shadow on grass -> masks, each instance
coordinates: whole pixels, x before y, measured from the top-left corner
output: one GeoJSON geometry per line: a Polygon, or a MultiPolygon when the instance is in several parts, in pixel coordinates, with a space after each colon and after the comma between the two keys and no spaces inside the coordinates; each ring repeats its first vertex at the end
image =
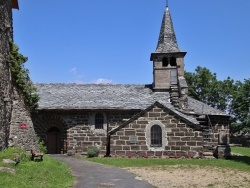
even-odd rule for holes
{"type": "Polygon", "coordinates": [[[246,163],[244,164],[250,165],[250,156],[232,156],[232,158],[231,156],[229,160],[237,162],[246,163]]]}

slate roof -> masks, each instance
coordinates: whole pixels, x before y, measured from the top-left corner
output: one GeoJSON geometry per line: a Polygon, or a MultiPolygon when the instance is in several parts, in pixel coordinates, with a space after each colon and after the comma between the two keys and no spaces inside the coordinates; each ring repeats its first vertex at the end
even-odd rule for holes
{"type": "Polygon", "coordinates": [[[229,116],[229,115],[215,108],[211,107],[206,104],[202,102],[197,100],[190,97],[188,97],[188,101],[189,109],[192,109],[195,113],[199,114],[203,114],[218,115],[224,115],[229,116]]]}
{"type": "Polygon", "coordinates": [[[158,53],[168,53],[177,52],[181,52],[181,51],[178,46],[174,29],[170,13],[168,7],[166,7],[162,21],[161,28],[159,36],[158,43],[156,51],[158,53]]]}
{"type": "MultiPolygon", "coordinates": [[[[170,102],[170,96],[169,92],[152,92],[151,85],[119,84],[52,84],[44,84],[40,83],[35,85],[37,89],[37,92],[40,97],[39,104],[39,109],[62,109],[66,110],[77,109],[102,109],[139,110],[144,110],[150,106],[157,101],[161,104],[168,108],[176,111],[170,102]]],[[[194,110],[195,113],[200,114],[204,114],[225,115],[224,113],[205,104],[189,97],[188,99],[189,103],[189,108],[194,110]]]]}
{"type": "Polygon", "coordinates": [[[118,84],[114,85],[110,84],[36,84],[37,90],[40,97],[39,105],[39,109],[122,109],[126,110],[131,109],[138,109],[142,110],[146,108],[156,101],[158,100],[164,104],[169,103],[169,92],[162,93],[158,92],[153,92],[148,86],[144,85],[122,85],[118,84]]]}

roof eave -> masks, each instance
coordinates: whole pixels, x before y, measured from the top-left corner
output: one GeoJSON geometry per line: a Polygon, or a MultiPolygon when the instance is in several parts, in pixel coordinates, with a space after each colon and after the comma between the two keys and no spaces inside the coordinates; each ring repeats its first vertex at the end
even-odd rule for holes
{"type": "Polygon", "coordinates": [[[154,61],[156,56],[157,58],[159,55],[166,56],[171,54],[177,56],[183,57],[188,53],[184,51],[180,51],[178,52],[166,52],[160,53],[162,52],[157,52],[151,53],[150,60],[150,61],[154,61]]]}
{"type": "Polygon", "coordinates": [[[12,0],[12,8],[14,9],[18,9],[19,11],[19,7],[18,0],[12,0]]]}

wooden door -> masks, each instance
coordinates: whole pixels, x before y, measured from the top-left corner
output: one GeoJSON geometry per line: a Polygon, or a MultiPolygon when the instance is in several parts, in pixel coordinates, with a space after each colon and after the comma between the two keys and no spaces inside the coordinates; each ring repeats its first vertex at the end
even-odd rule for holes
{"type": "Polygon", "coordinates": [[[50,154],[60,154],[60,133],[58,129],[58,131],[54,130],[52,131],[48,131],[47,134],[47,153],[50,154]]]}

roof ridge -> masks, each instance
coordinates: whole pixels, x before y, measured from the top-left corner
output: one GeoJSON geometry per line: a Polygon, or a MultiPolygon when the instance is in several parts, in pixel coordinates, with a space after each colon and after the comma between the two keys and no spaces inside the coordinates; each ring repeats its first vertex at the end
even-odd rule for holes
{"type": "Polygon", "coordinates": [[[74,85],[79,86],[88,85],[103,86],[149,86],[153,84],[103,84],[87,83],[79,83],[81,84],[77,83],[33,83],[36,85],[74,85]]]}

